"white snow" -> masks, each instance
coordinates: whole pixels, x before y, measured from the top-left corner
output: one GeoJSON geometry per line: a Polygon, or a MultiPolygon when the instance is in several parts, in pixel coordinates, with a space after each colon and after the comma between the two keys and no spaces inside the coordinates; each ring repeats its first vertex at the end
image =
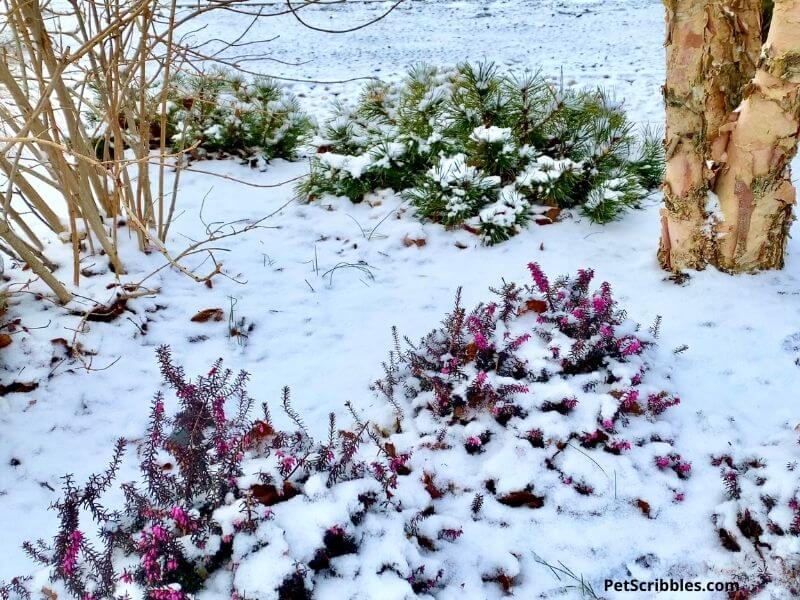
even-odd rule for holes
{"type": "Polygon", "coordinates": [[[493,144],[508,141],[511,137],[511,130],[508,128],[503,128],[495,126],[480,126],[475,128],[470,137],[474,140],[493,144]]]}
{"type": "MultiPolygon", "coordinates": [[[[602,515],[548,514],[533,527],[525,519],[505,529],[474,526],[459,539],[459,547],[482,547],[480,569],[515,571],[523,562],[500,549],[515,543],[554,565],[561,561],[602,593],[603,579],[668,577],[720,581],[736,562],[721,546],[710,517],[715,510],[735,522],[710,455],[737,452],[767,455],[778,464],[797,458],[763,450],[798,423],[799,347],[787,342],[800,337],[800,245],[797,234],[788,243],[786,267],[780,271],[734,277],[711,270],[693,274],[683,286],[670,281],[656,263],[660,197],[616,223],[600,226],[572,214],[556,225],[527,228],[509,241],[487,248],[472,234],[414,221],[405,204],[389,193],[372,205],[336,199],[284,206],[294,195],[290,184],[269,188],[248,187],[225,176],[260,185],[284,183],[306,173],[307,163],[275,160],[261,173],[229,161],[195,163],[195,167],[221,176],[184,172],[170,245],[178,249],[203,236],[207,223],[258,219],[280,208],[261,228],[220,242],[224,274],[209,289],[164,268],[143,283],[154,292],[129,302],[126,314],[111,323],[82,322],[81,317],[35,296],[45,288],[7,259],[4,270],[19,293],[4,319],[20,318],[27,330],[14,333],[12,345],[0,351],[2,382],[38,382],[35,391],[2,396],[0,415],[0,580],[32,571],[32,565],[19,546],[25,540],[52,536],[57,518],[45,508],[57,498],[61,475],[74,472],[78,481],[105,466],[116,437],[139,441],[146,428],[148,400],[161,386],[153,349],[167,342],[189,374],[203,373],[215,357],[252,373],[251,395],[272,405],[274,419],[286,422],[278,409],[281,386],[291,386],[294,406],[314,432],[323,437],[330,410],[347,422],[346,400],[367,411],[378,402],[368,389],[390,347],[392,325],[414,340],[438,324],[461,285],[466,307],[484,299],[501,280],[528,282],[525,264],[536,260],[551,276],[592,266],[598,281],[608,280],[630,317],[646,325],[662,315],[660,344],[666,352],[686,343],[690,348],[674,357],[669,386],[683,401],[668,413],[665,432],[680,432],[676,447],[694,465],[680,505],[658,496],[659,518],[649,519],[629,507],[613,507],[613,482],[577,452],[563,458],[605,492],[602,515]],[[198,324],[189,320],[198,310],[222,307],[226,320],[198,324]],[[227,317],[255,325],[246,339],[228,336],[227,317]],[[85,349],[83,363],[66,355],[62,340],[85,349]],[[405,236],[427,240],[424,246],[403,244],[405,236]]],[[[308,61],[296,67],[269,60],[247,65],[279,76],[327,81],[374,76],[399,79],[408,64],[422,60],[444,65],[463,60],[490,59],[515,72],[540,69],[556,84],[613,87],[636,122],[657,126],[662,122],[663,5],[655,0],[567,0],[410,1],[373,26],[339,37],[302,29],[289,15],[257,22],[248,39],[281,38],[261,48],[281,61],[308,61]]],[[[279,517],[304,523],[293,535],[276,520],[261,525],[270,552],[251,554],[236,571],[236,586],[253,597],[269,598],[277,582],[294,568],[285,553],[288,542],[309,549],[321,533],[313,515],[279,517]]],[[[116,283],[139,281],[164,265],[159,253],[139,254],[127,229],[119,229],[128,271],[116,278],[100,255],[86,259],[82,267],[95,274],[84,278],[74,310],[115,299],[116,283]]],[[[334,98],[356,94],[360,83],[290,83],[311,115],[324,115],[334,98]]],[[[303,11],[316,25],[352,25],[380,14],[387,3],[346,4],[303,11]]],[[[367,590],[329,583],[315,590],[318,598],[406,598],[409,587],[374,575],[367,590]]],[[[554,594],[564,586],[545,566],[535,565],[523,577],[524,597],[554,594]]],[[[367,540],[369,568],[393,560],[401,572],[409,561],[383,545],[378,522],[375,537],[367,540]]],[[[196,35],[234,39],[251,21],[247,16],[230,14],[196,35]]],[[[449,156],[435,173],[444,184],[468,176],[468,166],[449,156]]],[[[326,155],[325,159],[358,178],[370,158],[326,155]]],[[[60,262],[62,278],[70,279],[69,247],[50,238],[46,251],[60,262]]],[[[485,473],[497,473],[517,459],[511,445],[482,464],[485,473]]],[[[214,577],[202,600],[220,600],[229,572],[214,577]]],[[[563,166],[531,172],[527,184],[546,184],[563,166]]],[[[481,570],[462,563],[454,577],[480,582],[481,570]]],[[[645,479],[617,456],[614,465],[630,482],[645,479]]],[[[529,476],[520,469],[506,472],[508,490],[529,476]]],[[[317,481],[305,485],[309,497],[330,494],[317,481]]],[[[123,464],[121,481],[136,478],[134,460],[123,464]]],[[[209,258],[197,254],[189,264],[209,271],[209,258]]],[[[342,503],[330,498],[326,510],[342,511],[342,503]]],[[[796,490],[780,488],[774,495],[788,499],[796,490]]],[[[342,572],[355,572],[358,566],[341,560],[342,572]]],[[[489,218],[511,218],[495,208],[489,218]]]]}

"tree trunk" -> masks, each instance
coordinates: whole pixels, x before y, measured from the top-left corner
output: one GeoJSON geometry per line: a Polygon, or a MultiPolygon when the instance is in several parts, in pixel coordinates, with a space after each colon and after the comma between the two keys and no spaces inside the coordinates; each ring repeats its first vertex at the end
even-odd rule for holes
{"type": "Polygon", "coordinates": [[[736,120],[732,125],[726,152],[720,157],[724,164],[715,187],[723,219],[715,228],[718,243],[717,267],[734,272],[782,268],[796,194],[791,179],[790,162],[796,154],[800,127],[800,0],[776,0],[769,32],[757,73],[747,89],[736,120]]]}
{"type": "Polygon", "coordinates": [[[662,233],[658,259],[666,269],[700,268],[717,263],[718,250],[714,230],[718,216],[711,192],[726,148],[732,115],[741,102],[744,89],[755,73],[761,46],[761,0],[665,0],[667,11],[667,79],[664,90],[667,119],[665,143],[667,160],[664,186],[665,204],[662,214],[662,233]]]}

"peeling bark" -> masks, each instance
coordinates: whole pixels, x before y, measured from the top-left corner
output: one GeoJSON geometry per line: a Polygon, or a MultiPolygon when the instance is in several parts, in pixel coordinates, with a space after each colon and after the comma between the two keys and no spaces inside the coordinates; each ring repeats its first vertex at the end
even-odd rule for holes
{"type": "Polygon", "coordinates": [[[726,271],[737,272],[782,268],[796,192],[791,181],[790,162],[796,154],[800,129],[800,0],[775,0],[773,18],[758,70],[747,89],[739,110],[739,116],[732,129],[715,189],[724,219],[715,229],[719,248],[715,265],[726,271]]]}
{"type": "Polygon", "coordinates": [[[701,268],[713,261],[716,253],[715,238],[709,234],[709,215],[706,207],[708,195],[728,143],[731,115],[740,102],[744,88],[754,74],[761,46],[761,0],[665,0],[667,28],[667,78],[664,88],[666,111],[665,149],[667,158],[664,187],[665,205],[662,211],[662,233],[658,259],[666,269],[701,268]]]}

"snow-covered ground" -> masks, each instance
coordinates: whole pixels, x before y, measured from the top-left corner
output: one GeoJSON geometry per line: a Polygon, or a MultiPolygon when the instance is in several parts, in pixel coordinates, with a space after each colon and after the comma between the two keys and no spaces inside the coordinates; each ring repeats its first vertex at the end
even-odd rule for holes
{"type": "MultiPolygon", "coordinates": [[[[576,552],[587,535],[605,537],[612,552],[619,537],[634,536],[658,558],[653,573],[666,574],[672,565],[696,564],[693,576],[703,579],[702,565],[723,564],[727,558],[710,523],[710,513],[723,498],[716,468],[709,464],[708,455],[765,445],[799,420],[795,398],[800,376],[796,362],[800,327],[799,242],[791,239],[784,271],[735,278],[712,271],[694,273],[682,286],[668,280],[655,261],[659,198],[615,224],[596,226],[577,215],[553,226],[535,227],[496,247],[483,247],[468,232],[453,232],[403,216],[394,197],[375,207],[331,200],[312,205],[288,204],[256,230],[222,242],[225,278],[217,277],[211,290],[165,269],[145,282],[159,293],[131,301],[124,316],[111,323],[89,323],[75,339],[93,353],[91,373],[64,357],[59,337],[71,342],[81,319],[52,304],[22,293],[7,315],[28,326],[3,353],[2,381],[39,382],[35,391],[0,397],[0,580],[31,570],[19,546],[23,540],[50,536],[57,521],[45,507],[56,498],[61,474],[74,472],[78,479],[105,466],[115,437],[140,438],[145,428],[149,400],[160,384],[153,349],[167,343],[190,374],[204,372],[215,357],[252,373],[251,393],[258,401],[277,402],[282,385],[291,386],[294,405],[314,431],[324,432],[330,410],[344,415],[346,400],[362,408],[375,401],[368,388],[389,348],[392,324],[415,340],[437,324],[461,285],[467,307],[487,297],[488,287],[506,280],[527,281],[526,264],[535,260],[550,274],[573,273],[580,267],[594,267],[599,281],[608,280],[629,316],[645,325],[662,315],[661,345],[669,349],[685,344],[690,348],[674,358],[673,385],[683,402],[669,417],[680,428],[680,452],[695,465],[681,510],[662,522],[638,519],[588,524],[570,520],[569,530],[552,522],[531,533],[532,550],[551,563],[561,561],[602,589],[602,580],[615,574],[597,571],[594,557],[576,552]],[[227,322],[194,323],[189,320],[198,310],[216,307],[253,326],[245,343],[227,336],[227,322]],[[402,243],[406,235],[427,240],[423,247],[402,243]]],[[[657,124],[661,118],[663,7],[659,0],[578,0],[408,1],[379,23],[349,34],[333,35],[306,30],[289,15],[258,21],[246,39],[279,39],[239,50],[279,58],[241,63],[249,69],[290,78],[328,81],[374,76],[397,78],[415,61],[449,64],[464,60],[491,60],[512,71],[538,70],[564,83],[613,87],[636,122],[657,124]]],[[[184,175],[173,243],[177,246],[202,236],[206,223],[261,218],[292,198],[292,184],[271,188],[250,187],[234,181],[197,173],[184,175]]],[[[302,12],[311,23],[343,29],[382,13],[389,3],[346,3],[302,12]]],[[[275,162],[264,174],[227,161],[197,167],[263,186],[303,175],[307,164],[275,162]]],[[[332,98],[353,96],[361,82],[341,84],[290,82],[311,115],[322,119],[332,98]]],[[[213,16],[196,37],[232,39],[250,22],[246,16],[213,16]]],[[[83,295],[100,301],[113,299],[112,277],[97,259],[96,276],[84,279],[83,295]]],[[[123,281],[137,281],[163,264],[160,257],[131,254],[123,281]]],[[[545,567],[541,567],[541,591],[558,584],[545,567]]],[[[28,274],[6,269],[14,281],[24,281],[28,274]]]]}

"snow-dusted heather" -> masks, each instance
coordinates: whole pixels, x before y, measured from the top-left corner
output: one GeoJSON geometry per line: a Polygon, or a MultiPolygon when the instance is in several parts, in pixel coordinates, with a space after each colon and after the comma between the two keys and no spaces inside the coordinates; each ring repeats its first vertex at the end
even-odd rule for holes
{"type": "MultiPolygon", "coordinates": [[[[82,297],[66,309],[35,297],[44,287],[33,282],[14,298],[3,322],[20,319],[10,346],[0,351],[2,384],[36,382],[39,387],[27,393],[5,393],[0,399],[0,578],[7,579],[32,569],[19,546],[24,540],[53,535],[57,516],[44,508],[56,499],[61,475],[72,472],[78,481],[105,467],[117,436],[140,442],[147,425],[147,405],[160,380],[153,357],[156,346],[168,342],[189,373],[203,372],[216,356],[252,373],[250,388],[256,399],[277,402],[283,385],[292,386],[295,407],[316,437],[324,437],[330,410],[347,420],[346,400],[368,414],[385,406],[368,391],[368,383],[381,375],[380,362],[391,342],[391,325],[417,340],[449,310],[459,285],[466,307],[485,299],[485,290],[500,279],[524,281],[527,261],[536,261],[551,275],[593,266],[598,280],[608,280],[631,318],[644,324],[663,316],[659,346],[665,351],[688,344],[673,360],[669,389],[681,396],[681,405],[665,413],[666,423],[680,433],[676,449],[692,466],[692,477],[680,482],[684,498],[650,519],[626,502],[617,507],[605,482],[598,500],[613,508],[594,516],[560,514],[517,528],[470,529],[475,544],[512,544],[516,535],[527,551],[554,565],[561,562],[601,591],[603,579],[674,577],[700,580],[725,579],[742,570],[754,573],[749,557],[724,549],[713,516],[734,530],[735,510],[760,503],[755,484],[742,483],[742,500],[730,505],[715,457],[730,455],[736,464],[752,456],[764,459],[781,508],[771,518],[783,528],[788,524],[793,481],[785,466],[797,458],[793,430],[798,421],[798,332],[800,328],[799,242],[790,239],[785,270],[737,278],[711,271],[693,273],[684,281],[673,281],[657,267],[658,198],[619,222],[600,227],[569,213],[559,224],[532,228],[494,248],[481,247],[473,235],[411,220],[403,203],[391,194],[376,194],[359,206],[332,198],[313,205],[288,204],[292,183],[273,188],[250,187],[224,178],[185,171],[171,243],[176,248],[203,236],[207,222],[258,219],[280,208],[264,227],[220,243],[224,274],[208,289],[164,269],[143,282],[155,293],[129,301],[123,314],[111,323],[82,322],[81,314],[97,301],[114,301],[118,282],[137,282],[164,264],[159,254],[137,255],[133,237],[120,228],[121,244],[129,249],[126,274],[113,275],[101,256],[85,259],[82,297]],[[223,321],[191,322],[191,317],[206,308],[221,308],[223,321]],[[229,336],[228,321],[244,323],[245,336],[229,336]],[[84,362],[69,351],[80,343],[84,362]]],[[[655,125],[661,121],[663,5],[655,0],[512,0],[488,2],[413,0],[376,25],[342,37],[303,30],[290,16],[259,21],[248,35],[252,40],[283,36],[266,47],[279,61],[310,61],[294,68],[271,60],[247,64],[273,74],[327,81],[374,75],[399,80],[409,63],[491,59],[512,70],[539,66],[552,81],[613,87],[634,121],[655,125]]],[[[276,160],[262,174],[229,161],[203,163],[202,170],[264,186],[300,177],[308,166],[276,160]]],[[[357,84],[290,83],[309,115],[323,116],[334,97],[355,94],[357,84]]],[[[378,14],[382,5],[347,3],[303,11],[316,25],[351,24],[378,14]]],[[[287,563],[278,540],[271,554],[259,555],[241,576],[248,585],[270,586],[287,563]]],[[[540,564],[531,564],[524,595],[552,595],[566,584],[540,564]]],[[[214,36],[234,38],[251,20],[233,15],[211,23],[214,36]]],[[[70,249],[49,238],[48,243],[69,280],[70,249]]],[[[32,277],[7,259],[4,268],[17,290],[32,277]]],[[[227,582],[213,578],[201,598],[218,600],[228,593],[227,582]]],[[[604,482],[601,470],[576,452],[574,467],[604,482]]],[[[620,458],[609,454],[595,459],[611,477],[620,458]]],[[[121,481],[136,478],[133,464],[123,464],[121,481]]],[[[631,498],[637,491],[617,486],[617,498],[631,498]]],[[[796,552],[786,535],[774,547],[796,552]]],[[[343,504],[325,500],[334,519],[343,504]]],[[[791,597],[785,589],[772,585],[774,597],[791,597]]],[[[385,558],[386,549],[375,547],[375,562],[385,558]]],[[[319,536],[323,526],[315,521],[309,535],[319,536]]]]}
{"type": "Polygon", "coordinates": [[[718,468],[723,487],[715,497],[723,499],[714,509],[712,519],[722,545],[731,552],[734,563],[728,571],[742,583],[742,588],[769,597],[778,597],[789,594],[795,597],[800,593],[798,578],[800,574],[800,477],[798,473],[800,454],[797,426],[787,426],[770,433],[758,447],[737,448],[728,453],[712,457],[711,464],[718,468]]]}

